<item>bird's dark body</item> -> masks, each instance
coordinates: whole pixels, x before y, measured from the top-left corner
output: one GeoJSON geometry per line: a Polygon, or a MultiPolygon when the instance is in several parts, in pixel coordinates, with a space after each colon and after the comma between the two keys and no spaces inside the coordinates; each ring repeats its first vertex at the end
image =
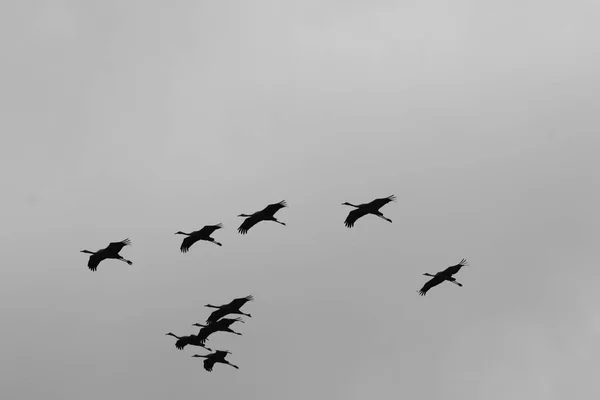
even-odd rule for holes
{"type": "Polygon", "coordinates": [[[212,371],[215,364],[218,363],[228,364],[236,369],[239,369],[239,367],[225,360],[225,358],[229,352],[227,351],[218,350],[213,353],[204,356],[200,355],[194,355],[191,357],[202,357],[206,359],[203,362],[204,369],[209,372],[212,371]]]}
{"type": "MultiPolygon", "coordinates": [[[[446,281],[454,283],[458,286],[462,286],[462,284],[456,281],[456,279],[452,276],[460,271],[463,266],[468,265],[466,259],[463,259],[459,264],[449,267],[444,270],[437,273],[419,290],[419,294],[423,296],[432,288],[446,281]]],[[[433,276],[428,274],[424,274],[428,276],[433,276]]]]}
{"type": "Polygon", "coordinates": [[[357,220],[362,217],[366,215],[371,214],[375,215],[390,222],[392,222],[391,220],[383,216],[379,209],[390,202],[397,200],[393,194],[389,196],[384,198],[379,198],[372,201],[371,202],[358,205],[354,205],[350,203],[344,203],[341,205],[347,205],[357,208],[351,211],[344,222],[345,226],[349,228],[352,228],[357,220]]]}
{"type": "Polygon", "coordinates": [[[287,207],[287,203],[284,200],[277,203],[271,204],[266,207],[262,210],[254,213],[250,215],[244,214],[240,214],[239,216],[247,217],[237,230],[241,234],[246,234],[253,226],[262,221],[271,221],[276,222],[282,225],[285,225],[285,223],[278,221],[273,215],[282,208],[287,207]]]}
{"type": "Polygon", "coordinates": [[[209,336],[219,331],[224,332],[230,332],[238,335],[242,335],[238,333],[233,331],[230,327],[233,323],[238,322],[244,322],[239,318],[232,319],[230,318],[222,318],[217,321],[213,323],[203,326],[199,324],[193,324],[196,326],[202,326],[198,334],[199,339],[201,343],[205,343],[209,336]]]}
{"type": "Polygon", "coordinates": [[[125,246],[131,245],[130,239],[126,239],[119,242],[113,242],[109,244],[106,248],[93,252],[88,250],[84,250],[81,252],[91,254],[88,263],[88,268],[92,271],[96,271],[98,266],[100,262],[106,259],[115,259],[123,261],[130,265],[132,264],[132,262],[123,258],[119,253],[125,246]]]}
{"type": "Polygon", "coordinates": [[[210,351],[211,349],[207,348],[204,344],[200,339],[198,335],[178,336],[172,333],[168,333],[165,335],[169,335],[174,337],[178,340],[175,343],[175,347],[180,350],[182,350],[188,345],[197,346],[202,347],[210,351]]]}
{"type": "Polygon", "coordinates": [[[223,245],[219,242],[215,241],[215,239],[210,236],[213,232],[223,227],[221,223],[216,225],[207,225],[197,231],[192,232],[188,234],[180,231],[175,234],[187,235],[187,237],[183,239],[180,249],[182,253],[188,252],[191,246],[197,242],[201,240],[211,242],[219,246],[223,245]]]}
{"type": "Polygon", "coordinates": [[[218,306],[206,305],[207,307],[216,308],[218,309],[209,315],[206,321],[208,324],[212,324],[216,322],[221,318],[229,314],[240,314],[250,316],[249,314],[245,314],[240,311],[240,308],[249,301],[254,300],[252,295],[241,298],[233,299],[230,303],[224,305],[218,306]]]}

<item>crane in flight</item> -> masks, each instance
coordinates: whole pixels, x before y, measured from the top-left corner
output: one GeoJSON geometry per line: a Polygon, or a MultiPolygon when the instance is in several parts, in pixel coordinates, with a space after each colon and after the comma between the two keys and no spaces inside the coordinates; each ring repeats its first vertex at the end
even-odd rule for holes
{"type": "Polygon", "coordinates": [[[174,233],[187,236],[183,240],[180,249],[182,253],[188,252],[191,246],[195,243],[200,240],[211,242],[219,246],[223,245],[210,236],[213,232],[223,227],[224,226],[220,223],[216,225],[207,225],[199,230],[190,233],[186,233],[181,231],[174,233]]]}
{"type": "Polygon", "coordinates": [[[264,221],[272,221],[280,224],[285,226],[285,223],[277,220],[274,216],[276,212],[285,207],[287,207],[287,203],[284,200],[277,203],[271,204],[267,206],[262,210],[249,215],[250,214],[241,214],[237,216],[242,217],[246,218],[237,230],[241,234],[246,234],[250,228],[251,228],[259,222],[264,221]]]}
{"type": "Polygon", "coordinates": [[[237,314],[244,315],[248,317],[252,315],[241,312],[240,308],[249,301],[253,301],[255,299],[251,295],[241,298],[237,298],[233,300],[229,303],[224,305],[219,306],[215,306],[207,303],[204,307],[215,308],[218,310],[212,312],[206,321],[208,324],[212,324],[216,322],[221,318],[229,314],[237,314]]]}
{"type": "Polygon", "coordinates": [[[453,283],[460,287],[464,286],[453,278],[453,276],[460,271],[463,266],[468,266],[467,260],[463,258],[460,263],[449,267],[444,270],[439,272],[434,275],[428,273],[424,273],[423,275],[432,277],[418,292],[422,297],[432,288],[440,284],[445,281],[448,281],[453,283]]]}
{"type": "Polygon", "coordinates": [[[126,259],[119,255],[119,252],[126,246],[131,245],[130,239],[126,239],[119,242],[113,242],[109,244],[106,248],[94,252],[87,250],[83,250],[80,252],[91,254],[89,258],[88,264],[88,268],[92,271],[96,271],[98,266],[100,262],[106,259],[116,259],[125,262],[130,265],[132,265],[132,261],[126,259]]]}
{"type": "Polygon", "coordinates": [[[204,358],[206,359],[203,362],[205,370],[211,372],[215,363],[220,363],[229,365],[235,368],[235,369],[239,369],[239,367],[235,365],[230,363],[229,361],[225,360],[226,355],[232,353],[225,350],[218,350],[213,353],[206,355],[200,355],[196,354],[191,357],[204,358]]]}
{"type": "Polygon", "coordinates": [[[178,336],[170,332],[165,335],[175,337],[177,340],[175,344],[175,347],[180,350],[184,350],[185,346],[190,345],[202,347],[209,351],[213,350],[204,345],[204,342],[201,342],[199,336],[197,335],[182,336],[178,336]]]}
{"type": "Polygon", "coordinates": [[[390,202],[397,200],[394,194],[384,198],[379,198],[372,201],[368,203],[357,205],[347,202],[341,204],[349,206],[356,208],[354,210],[350,211],[344,223],[347,228],[352,228],[357,220],[362,217],[368,214],[371,214],[381,218],[391,223],[393,221],[385,216],[378,210],[382,207],[390,202]]]}
{"type": "Polygon", "coordinates": [[[206,325],[201,324],[197,323],[193,324],[193,326],[201,327],[198,336],[201,343],[205,343],[209,336],[214,333],[221,331],[222,332],[229,332],[240,336],[243,334],[233,331],[230,327],[233,323],[238,322],[244,323],[244,321],[239,318],[233,318],[235,319],[227,318],[222,318],[217,321],[213,323],[206,325]]]}

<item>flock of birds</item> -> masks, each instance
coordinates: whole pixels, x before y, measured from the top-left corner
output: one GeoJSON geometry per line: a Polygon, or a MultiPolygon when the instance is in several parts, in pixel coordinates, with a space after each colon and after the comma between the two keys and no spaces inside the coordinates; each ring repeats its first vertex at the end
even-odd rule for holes
{"type": "MultiPolygon", "coordinates": [[[[235,314],[251,317],[252,316],[241,311],[241,307],[253,299],[252,295],[235,299],[229,303],[218,307],[207,303],[206,307],[217,308],[206,320],[206,325],[196,323],[192,325],[201,328],[197,335],[178,336],[170,332],[165,334],[177,338],[175,345],[177,349],[182,350],[185,346],[190,345],[202,347],[211,353],[204,355],[195,354],[191,357],[205,358],[204,363],[204,369],[211,372],[215,363],[223,363],[239,369],[224,358],[231,352],[224,350],[217,350],[213,352],[205,344],[209,336],[217,332],[227,332],[242,335],[229,327],[236,322],[245,323],[241,318],[223,318],[228,315],[235,314]]],[[[391,223],[393,221],[386,217],[379,211],[381,207],[397,199],[392,195],[384,198],[379,198],[367,203],[356,205],[346,202],[341,204],[353,207],[344,222],[346,227],[352,228],[358,219],[369,214],[376,216],[391,223]]],[[[237,230],[242,235],[247,234],[250,229],[261,221],[271,221],[286,226],[284,222],[277,220],[274,213],[287,206],[285,200],[277,203],[270,204],[263,209],[252,214],[241,214],[237,216],[246,218],[237,230]]],[[[80,252],[91,254],[88,263],[88,268],[92,271],[96,271],[101,261],[108,259],[116,259],[131,265],[132,261],[123,258],[119,253],[126,246],[131,245],[129,238],[122,241],[110,243],[106,248],[93,252],[85,249],[80,252]]],[[[462,267],[469,265],[464,257],[461,262],[435,274],[425,273],[423,275],[431,277],[418,292],[422,297],[432,288],[446,281],[450,282],[462,288],[462,284],[453,277],[462,267]]],[[[186,236],[183,240],[180,249],[182,253],[188,252],[193,244],[199,241],[211,242],[219,246],[223,246],[211,236],[215,231],[222,228],[222,224],[207,225],[199,230],[188,233],[180,231],[174,233],[186,236]]]]}
{"type": "Polygon", "coordinates": [[[217,350],[214,352],[209,348],[205,344],[209,336],[217,332],[227,332],[242,336],[242,334],[234,331],[229,327],[236,322],[245,322],[240,318],[223,318],[231,314],[240,314],[251,318],[251,314],[246,314],[239,309],[249,301],[253,300],[252,295],[241,298],[236,298],[226,305],[216,306],[209,304],[204,306],[218,309],[211,313],[206,321],[207,325],[196,323],[192,325],[201,328],[197,335],[178,336],[170,332],[165,335],[176,337],[175,347],[180,350],[184,350],[185,346],[190,345],[202,347],[211,353],[204,355],[195,354],[191,357],[198,357],[205,358],[204,363],[204,367],[206,371],[211,372],[215,363],[221,363],[226,364],[238,369],[239,367],[225,360],[226,355],[231,353],[226,350],[217,350]]]}

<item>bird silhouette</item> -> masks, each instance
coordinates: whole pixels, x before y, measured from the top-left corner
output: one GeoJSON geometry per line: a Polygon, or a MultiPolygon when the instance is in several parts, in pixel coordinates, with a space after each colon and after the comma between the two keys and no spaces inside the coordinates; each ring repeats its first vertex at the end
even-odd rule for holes
{"type": "Polygon", "coordinates": [[[224,226],[220,223],[216,225],[207,225],[200,229],[200,230],[189,233],[179,231],[174,234],[186,235],[182,242],[180,249],[182,253],[186,253],[190,248],[193,244],[200,240],[211,242],[219,246],[223,245],[210,236],[214,231],[222,228],[224,226]]]}
{"type": "Polygon", "coordinates": [[[261,221],[272,221],[280,224],[285,226],[286,224],[277,220],[273,215],[282,208],[287,207],[287,203],[284,200],[277,203],[271,204],[267,206],[262,210],[254,213],[250,215],[246,214],[241,214],[237,216],[246,218],[243,222],[238,229],[239,234],[246,234],[248,230],[261,221]]]}
{"type": "Polygon", "coordinates": [[[385,216],[378,210],[383,206],[392,201],[395,201],[396,199],[395,195],[390,195],[389,197],[376,199],[368,203],[357,205],[352,204],[347,202],[342,203],[342,205],[346,205],[357,208],[354,210],[350,211],[344,223],[347,228],[352,228],[357,220],[362,217],[368,214],[372,214],[381,218],[391,223],[393,221],[385,216]]]}
{"type": "Polygon", "coordinates": [[[83,250],[80,252],[91,254],[88,263],[88,268],[92,271],[96,271],[98,266],[100,262],[106,259],[115,259],[120,260],[127,263],[127,264],[132,265],[132,261],[126,259],[120,256],[119,253],[125,246],[131,245],[130,239],[126,239],[119,242],[113,242],[109,244],[106,248],[94,252],[87,250],[83,250]]]}
{"type": "Polygon", "coordinates": [[[192,326],[202,327],[201,328],[197,336],[198,336],[201,343],[205,343],[209,336],[214,333],[220,331],[225,332],[229,332],[237,335],[241,335],[243,334],[234,331],[229,327],[236,322],[240,322],[244,323],[244,321],[239,318],[232,319],[228,318],[221,318],[221,319],[213,323],[206,325],[196,323],[192,326]]]}
{"type": "Polygon", "coordinates": [[[230,303],[220,306],[216,306],[208,304],[204,307],[215,308],[218,310],[212,312],[206,321],[208,324],[212,324],[216,322],[221,318],[229,314],[240,314],[249,317],[252,315],[241,312],[240,308],[249,301],[253,301],[255,299],[250,295],[245,297],[232,300],[230,303]]]}
{"type": "Polygon", "coordinates": [[[213,353],[206,355],[200,355],[196,354],[191,357],[204,358],[206,359],[203,362],[205,370],[211,372],[213,368],[215,363],[220,363],[229,365],[235,368],[235,369],[239,369],[239,367],[225,360],[226,355],[232,353],[225,350],[218,350],[213,353]]]}
{"type": "Polygon", "coordinates": [[[178,339],[175,344],[175,347],[180,350],[183,350],[186,345],[190,345],[202,347],[209,351],[213,350],[209,348],[204,345],[204,344],[197,335],[182,336],[180,337],[170,332],[165,335],[172,336],[178,339]]]}
{"type": "Polygon", "coordinates": [[[428,273],[424,273],[423,275],[432,277],[418,292],[422,297],[432,288],[440,284],[445,281],[448,281],[453,283],[462,288],[462,284],[456,281],[453,275],[457,273],[464,266],[468,266],[467,260],[463,258],[460,263],[449,267],[444,270],[433,275],[428,273]]]}

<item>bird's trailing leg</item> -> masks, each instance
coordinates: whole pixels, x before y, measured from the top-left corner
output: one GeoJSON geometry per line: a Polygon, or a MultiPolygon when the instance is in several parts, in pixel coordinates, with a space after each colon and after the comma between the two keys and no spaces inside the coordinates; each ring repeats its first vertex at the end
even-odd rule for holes
{"type": "Polygon", "coordinates": [[[227,361],[224,361],[224,363],[233,367],[236,369],[240,369],[239,368],[238,366],[231,363],[227,361]]]}
{"type": "Polygon", "coordinates": [[[286,224],[283,222],[279,221],[275,219],[273,221],[277,223],[285,226],[286,224]]]}
{"type": "Polygon", "coordinates": [[[241,335],[243,334],[234,331],[229,328],[228,330],[227,328],[227,331],[234,334],[242,336],[241,335]]]}
{"type": "Polygon", "coordinates": [[[213,239],[213,240],[210,241],[216,245],[221,246],[222,246],[222,243],[218,242],[213,239]]]}
{"type": "Polygon", "coordinates": [[[120,257],[119,260],[120,260],[127,263],[128,265],[132,265],[132,261],[126,259],[122,257],[120,257]]]}
{"type": "Polygon", "coordinates": [[[391,219],[387,218],[380,213],[379,213],[375,214],[375,215],[391,223],[392,221],[391,219]]]}
{"type": "Polygon", "coordinates": [[[453,279],[454,280],[451,280],[449,281],[455,284],[460,287],[464,286],[463,285],[457,281],[453,279]]]}

